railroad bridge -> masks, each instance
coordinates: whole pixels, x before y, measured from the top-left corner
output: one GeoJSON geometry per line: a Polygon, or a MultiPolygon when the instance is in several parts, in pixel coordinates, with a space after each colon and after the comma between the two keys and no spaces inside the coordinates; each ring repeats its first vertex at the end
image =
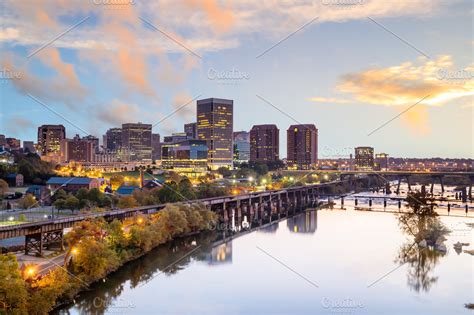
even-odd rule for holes
{"type": "MultiPolygon", "coordinates": [[[[320,196],[343,194],[348,192],[361,185],[367,185],[367,180],[362,178],[351,178],[342,180],[305,186],[291,187],[278,190],[270,190],[246,194],[185,201],[180,203],[189,204],[200,204],[219,214],[220,221],[228,225],[232,217],[241,222],[244,217],[251,222],[259,222],[268,221],[293,214],[297,211],[316,204],[320,196]]],[[[58,244],[63,248],[63,241],[64,229],[73,227],[75,223],[85,220],[93,219],[102,217],[109,222],[116,219],[121,220],[141,214],[147,215],[155,213],[162,209],[167,205],[153,205],[132,208],[111,210],[106,212],[80,215],[64,218],[0,227],[0,240],[18,237],[25,237],[25,254],[43,254],[43,249],[58,244]]]]}

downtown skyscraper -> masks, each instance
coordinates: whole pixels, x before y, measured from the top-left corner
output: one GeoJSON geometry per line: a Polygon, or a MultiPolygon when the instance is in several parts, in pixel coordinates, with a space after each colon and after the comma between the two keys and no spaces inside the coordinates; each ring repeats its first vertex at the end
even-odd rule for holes
{"type": "Polygon", "coordinates": [[[144,162],[148,161],[152,161],[152,124],[145,124],[138,122],[140,123],[130,123],[122,124],[122,150],[125,150],[130,157],[130,161],[140,161],[144,162]]]}
{"type": "Polygon", "coordinates": [[[275,161],[279,159],[279,130],[276,125],[272,124],[267,124],[263,125],[254,125],[250,132],[250,162],[258,162],[275,161]]]}
{"type": "Polygon", "coordinates": [[[206,141],[208,148],[208,166],[212,169],[217,169],[220,167],[226,167],[231,168],[233,164],[233,100],[213,98],[197,100],[197,139],[206,141]]]}
{"type": "Polygon", "coordinates": [[[310,169],[316,164],[318,157],[318,130],[314,124],[300,124],[298,125],[291,125],[287,130],[287,163],[290,168],[299,169],[310,169]]]}

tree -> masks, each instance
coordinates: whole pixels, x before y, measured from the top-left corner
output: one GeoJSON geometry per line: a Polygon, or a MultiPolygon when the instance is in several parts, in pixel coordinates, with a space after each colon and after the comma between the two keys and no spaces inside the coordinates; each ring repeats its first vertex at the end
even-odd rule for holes
{"type": "Polygon", "coordinates": [[[179,183],[179,187],[178,185],[179,192],[181,195],[183,197],[190,200],[196,198],[196,195],[193,186],[191,182],[188,178],[183,178],[179,183]]]}
{"type": "Polygon", "coordinates": [[[23,198],[19,200],[18,205],[20,208],[24,209],[28,209],[36,205],[37,203],[36,199],[35,198],[32,194],[26,194],[23,198]]]}
{"type": "Polygon", "coordinates": [[[406,200],[408,208],[412,209],[413,213],[421,215],[436,215],[436,212],[434,210],[434,198],[426,192],[421,192],[415,191],[417,192],[408,192],[406,200]]]}
{"type": "Polygon", "coordinates": [[[175,181],[168,181],[170,182],[166,182],[164,186],[160,189],[158,193],[159,199],[162,203],[171,203],[179,201],[183,199],[179,194],[179,191],[178,193],[179,188],[175,181]]]}
{"type": "Polygon", "coordinates": [[[136,207],[138,204],[134,197],[132,196],[123,196],[119,199],[117,207],[122,209],[125,208],[129,208],[136,207]]]}
{"type": "Polygon", "coordinates": [[[110,180],[110,184],[112,188],[112,189],[116,190],[119,187],[123,185],[124,181],[124,176],[117,174],[115,174],[111,176],[109,182],[110,180]]]}
{"type": "Polygon", "coordinates": [[[69,195],[66,200],[64,205],[66,209],[70,209],[72,211],[79,209],[80,205],[79,201],[75,196],[69,195]]]}
{"type": "Polygon", "coordinates": [[[0,180],[0,197],[2,197],[8,192],[9,188],[8,184],[5,180],[1,179],[0,180]]]}
{"type": "Polygon", "coordinates": [[[230,177],[232,175],[232,171],[227,167],[221,167],[217,169],[217,172],[223,176],[224,177],[230,177]]]}
{"type": "MultiPolygon", "coordinates": [[[[16,314],[16,313],[21,314],[25,313],[28,297],[25,282],[21,276],[17,260],[13,254],[8,254],[6,255],[0,255],[0,291],[2,294],[2,300],[6,307],[9,311],[9,313],[16,314]]],[[[4,305],[0,305],[0,307],[4,307],[4,305]]]]}

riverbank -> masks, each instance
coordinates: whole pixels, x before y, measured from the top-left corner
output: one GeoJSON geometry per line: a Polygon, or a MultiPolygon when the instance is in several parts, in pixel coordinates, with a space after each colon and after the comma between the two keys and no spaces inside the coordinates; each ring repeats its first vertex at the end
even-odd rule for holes
{"type": "Polygon", "coordinates": [[[0,280],[0,291],[6,292],[6,311],[21,314],[46,314],[55,308],[71,302],[78,294],[130,262],[136,260],[158,246],[186,236],[214,229],[217,222],[217,216],[203,207],[184,205],[169,205],[158,213],[148,216],[139,216],[119,221],[108,223],[101,219],[79,222],[66,237],[69,248],[65,256],[66,267],[59,266],[42,277],[37,277],[35,266],[27,266],[21,271],[14,255],[1,255],[2,269],[7,269],[4,274],[6,278],[0,280]]]}

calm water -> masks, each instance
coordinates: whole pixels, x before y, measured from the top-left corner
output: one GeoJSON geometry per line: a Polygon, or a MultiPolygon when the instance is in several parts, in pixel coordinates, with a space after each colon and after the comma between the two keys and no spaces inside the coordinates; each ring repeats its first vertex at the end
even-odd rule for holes
{"type": "Polygon", "coordinates": [[[76,299],[76,303],[60,313],[83,314],[98,313],[123,314],[473,314],[464,307],[464,303],[474,303],[474,257],[464,252],[457,253],[452,245],[458,241],[471,243],[466,249],[474,249],[473,229],[465,223],[473,223],[473,219],[444,217],[440,220],[452,230],[444,244],[448,252],[425,251],[413,245],[414,237],[401,231],[397,215],[393,214],[355,211],[348,205],[346,210],[332,210],[310,211],[234,239],[228,242],[216,245],[217,233],[179,241],[157,249],[141,259],[128,265],[76,299]]]}

